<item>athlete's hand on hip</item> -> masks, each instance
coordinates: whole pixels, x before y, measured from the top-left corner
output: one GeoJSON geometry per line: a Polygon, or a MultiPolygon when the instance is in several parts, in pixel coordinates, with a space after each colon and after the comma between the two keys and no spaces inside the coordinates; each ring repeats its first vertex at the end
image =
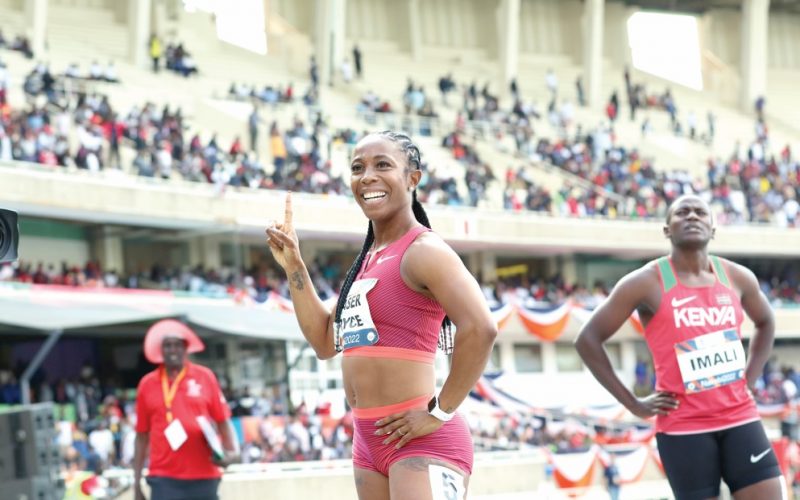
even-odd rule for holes
{"type": "Polygon", "coordinates": [[[397,449],[401,448],[412,439],[424,436],[433,433],[445,423],[431,415],[425,410],[411,410],[404,412],[398,413],[387,416],[379,420],[375,423],[376,429],[375,435],[385,435],[386,437],[382,444],[388,444],[398,441],[395,445],[397,449]]]}
{"type": "Polygon", "coordinates": [[[281,223],[272,222],[266,229],[266,241],[273,256],[277,262],[284,270],[293,267],[302,262],[302,260],[299,249],[299,241],[293,226],[292,219],[292,213],[291,192],[287,192],[285,203],[285,208],[284,221],[281,223]]]}
{"type": "Polygon", "coordinates": [[[628,409],[636,416],[644,419],[659,415],[667,415],[679,407],[679,402],[675,394],[671,393],[658,391],[646,397],[637,399],[637,403],[634,407],[628,409]]]}

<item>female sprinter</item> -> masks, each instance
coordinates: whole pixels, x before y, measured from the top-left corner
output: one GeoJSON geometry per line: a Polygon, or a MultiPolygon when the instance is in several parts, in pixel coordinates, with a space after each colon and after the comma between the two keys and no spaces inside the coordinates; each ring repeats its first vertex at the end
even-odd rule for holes
{"type": "Polygon", "coordinates": [[[287,273],[295,312],[303,334],[320,359],[328,359],[343,351],[342,371],[347,400],[354,413],[354,471],[359,500],[424,500],[465,499],[473,462],[473,445],[466,422],[455,412],[483,371],[498,331],[478,285],[455,252],[433,231],[414,191],[422,175],[419,148],[405,135],[387,131],[366,136],[356,146],[351,164],[351,190],[370,223],[362,250],[346,276],[336,308],[329,312],[315,291],[300,252],[298,239],[292,224],[291,196],[287,195],[284,222],[267,228],[267,241],[274,258],[287,273]],[[437,346],[452,354],[451,370],[439,394],[435,394],[434,356],[437,346]],[[453,343],[450,319],[458,329],[453,343]]]}

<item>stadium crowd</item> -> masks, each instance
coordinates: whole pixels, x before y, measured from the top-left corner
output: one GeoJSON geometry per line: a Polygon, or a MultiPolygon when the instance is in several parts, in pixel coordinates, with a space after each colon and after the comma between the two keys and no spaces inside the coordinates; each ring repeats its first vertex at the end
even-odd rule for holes
{"type": "MultiPolygon", "coordinates": [[[[461,151],[457,146],[475,137],[500,141],[505,137],[513,137],[518,157],[532,162],[552,164],[588,183],[567,183],[556,192],[550,193],[534,186],[525,186],[533,193],[515,192],[506,185],[505,208],[539,210],[566,216],[589,216],[647,218],[662,217],[671,201],[686,193],[700,193],[713,204],[720,224],[767,223],[785,227],[798,227],[800,162],[793,158],[788,144],[777,153],[772,153],[767,125],[762,114],[756,119],[754,139],[745,147],[739,144],[728,158],[709,158],[707,179],[699,178],[684,170],[661,171],[652,159],[643,157],[634,146],[623,144],[616,135],[614,125],[621,106],[616,91],[609,100],[606,123],[590,128],[575,122],[574,107],[569,99],[558,99],[558,80],[550,71],[545,80],[551,99],[545,113],[532,101],[524,100],[515,80],[511,83],[512,104],[509,109],[502,108],[499,98],[490,92],[488,82],[479,92],[476,82],[462,85],[463,102],[456,116],[455,131],[445,137],[443,146],[455,143],[454,157],[461,151]],[[555,132],[552,136],[534,134],[534,124],[545,116],[555,132]]],[[[679,118],[675,99],[668,88],[663,94],[647,94],[644,84],[631,82],[627,69],[625,79],[632,121],[638,109],[659,109],[669,113],[672,130],[678,135],[711,143],[715,133],[714,116],[709,111],[707,131],[701,134],[694,111],[687,112],[685,126],[679,118]]],[[[432,99],[410,79],[402,96],[406,113],[435,118],[432,99]],[[422,109],[432,110],[421,114],[422,109]]],[[[391,113],[392,104],[370,91],[362,97],[356,112],[369,121],[370,113],[391,113]]],[[[439,80],[443,104],[447,106],[447,95],[459,86],[449,73],[439,80]]],[[[651,130],[646,118],[642,128],[644,134],[651,130]]],[[[420,134],[427,135],[425,128],[420,124],[420,134]]],[[[491,177],[483,177],[484,189],[491,177]]]]}
{"type": "MultiPolygon", "coordinates": [[[[63,261],[60,265],[20,261],[0,265],[0,283],[7,282],[59,285],[87,288],[112,288],[176,290],[214,296],[231,295],[241,290],[257,302],[262,302],[273,292],[289,299],[288,281],[274,266],[261,262],[239,272],[231,268],[212,269],[201,266],[168,267],[158,263],[126,273],[112,269],[104,269],[99,261],[91,260],[82,265],[69,264],[63,261]]],[[[493,309],[508,303],[517,303],[533,309],[562,303],[569,298],[591,310],[608,295],[608,284],[602,282],[588,283],[569,283],[559,274],[551,276],[523,274],[505,277],[482,285],[485,297],[493,309]]],[[[757,273],[762,290],[774,307],[800,305],[800,273],[793,269],[788,268],[768,274],[757,273]]],[[[337,258],[331,256],[314,260],[309,270],[317,292],[323,300],[334,297],[346,266],[337,258]]]]}
{"type": "MultiPolygon", "coordinates": [[[[633,148],[617,141],[612,123],[589,129],[573,123],[574,113],[566,100],[557,109],[554,98],[548,109],[548,118],[564,131],[551,138],[533,134],[533,124],[544,114],[520,96],[509,110],[501,109],[500,100],[485,87],[479,92],[474,82],[464,86],[464,102],[453,128],[440,142],[464,168],[457,178],[428,165],[420,188],[421,200],[433,204],[477,206],[487,198],[497,170],[481,159],[469,143],[478,139],[469,132],[489,128],[495,134],[512,136],[520,159],[554,165],[576,177],[553,192],[535,183],[536,173],[523,165],[506,173],[502,204],[508,210],[544,212],[567,216],[633,217],[638,218],[662,217],[670,201],[687,192],[703,193],[714,206],[720,224],[755,222],[790,227],[800,226],[800,164],[787,145],[777,154],[771,154],[768,129],[763,120],[756,122],[756,138],[746,147],[738,147],[728,159],[709,158],[707,179],[697,178],[685,171],[663,171],[633,148]]],[[[326,123],[320,110],[310,107],[308,124],[299,119],[285,127],[271,121],[268,136],[270,163],[262,160],[237,137],[226,148],[213,132],[205,141],[199,131],[190,132],[180,109],[158,109],[150,102],[121,113],[97,89],[64,83],[72,77],[81,76],[73,63],[62,75],[52,75],[47,65],[39,64],[26,77],[22,87],[31,99],[24,109],[13,109],[6,101],[0,114],[0,158],[92,170],[123,167],[119,148],[131,147],[132,173],[146,177],[177,178],[214,184],[221,193],[227,186],[280,189],[348,196],[347,179],[332,166],[332,146],[344,144],[351,148],[364,133],[348,129],[335,129],[326,123]],[[34,98],[39,95],[47,96],[44,104],[34,98]]],[[[289,102],[294,96],[292,83],[283,88],[267,85],[261,90],[242,84],[232,84],[229,96],[272,103],[289,102]]],[[[421,86],[409,80],[402,99],[407,112],[434,118],[433,102],[421,86]]],[[[388,102],[368,92],[359,105],[359,113],[391,111],[388,102]]],[[[116,80],[113,64],[104,69],[93,62],[88,79],[116,80]]],[[[653,106],[671,110],[669,94],[651,100],[653,106]]],[[[255,142],[261,117],[250,116],[251,143],[255,142]]],[[[451,75],[443,79],[455,85],[451,75]]]]}

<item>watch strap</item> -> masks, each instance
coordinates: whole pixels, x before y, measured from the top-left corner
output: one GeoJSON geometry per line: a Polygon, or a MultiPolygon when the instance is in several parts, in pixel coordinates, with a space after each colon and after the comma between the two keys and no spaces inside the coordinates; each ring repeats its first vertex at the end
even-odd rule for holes
{"type": "Polygon", "coordinates": [[[429,414],[443,422],[449,422],[454,416],[456,412],[448,413],[441,409],[438,397],[434,396],[432,400],[433,405],[429,410],[429,414]]]}

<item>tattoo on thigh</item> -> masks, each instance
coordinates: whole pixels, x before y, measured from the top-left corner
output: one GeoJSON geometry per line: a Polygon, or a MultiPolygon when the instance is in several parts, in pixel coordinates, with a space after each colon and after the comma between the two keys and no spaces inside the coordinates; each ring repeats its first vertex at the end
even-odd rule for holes
{"type": "Polygon", "coordinates": [[[401,466],[412,471],[419,472],[423,472],[428,470],[428,466],[436,462],[429,458],[423,457],[411,457],[398,462],[401,466]]]}
{"type": "Polygon", "coordinates": [[[303,290],[305,285],[304,284],[302,273],[297,271],[291,275],[290,280],[291,282],[297,290],[303,290]]]}

